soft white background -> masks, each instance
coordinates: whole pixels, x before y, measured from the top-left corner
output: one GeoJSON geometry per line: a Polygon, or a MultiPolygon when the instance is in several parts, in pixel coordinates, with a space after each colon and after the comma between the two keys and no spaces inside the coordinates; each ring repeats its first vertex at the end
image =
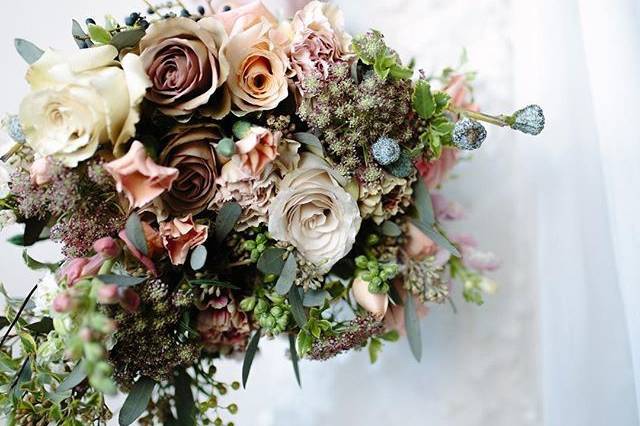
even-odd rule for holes
{"type": "MultiPolygon", "coordinates": [[[[503,268],[493,276],[500,284],[500,291],[479,309],[456,298],[457,316],[449,306],[435,307],[423,323],[424,356],[422,364],[415,363],[404,341],[386,347],[377,365],[371,366],[365,353],[353,354],[325,363],[302,362],[303,390],[297,388],[283,341],[261,342],[262,355],[254,362],[248,390],[235,395],[241,408],[235,424],[255,426],[386,425],[480,426],[543,425],[561,426],[638,425],[639,313],[638,228],[639,144],[636,101],[640,96],[638,4],[631,0],[543,0],[530,3],[518,0],[341,0],[349,27],[354,33],[372,27],[382,30],[404,58],[414,57],[428,73],[457,63],[462,47],[468,48],[471,68],[479,70],[477,98],[484,111],[502,113],[531,102],[544,105],[549,125],[542,138],[523,137],[502,129],[490,129],[488,141],[472,160],[459,166],[459,177],[446,185],[445,192],[468,208],[467,218],[455,230],[472,232],[484,247],[501,255],[503,268]]],[[[25,66],[13,50],[12,37],[24,37],[43,47],[75,48],[69,34],[70,18],[99,17],[107,11],[120,17],[135,9],[144,9],[141,2],[68,0],[55,2],[13,2],[7,7],[0,33],[0,54],[3,59],[0,111],[14,111],[27,88],[22,78],[25,66]]],[[[36,277],[20,264],[20,250],[0,242],[0,278],[14,294],[27,292],[36,277]]],[[[228,361],[220,368],[229,379],[240,377],[239,362],[228,361]]],[[[40,258],[55,257],[55,251],[39,246],[32,253],[40,258]]],[[[16,228],[3,231],[1,240],[17,232],[16,228]]]]}

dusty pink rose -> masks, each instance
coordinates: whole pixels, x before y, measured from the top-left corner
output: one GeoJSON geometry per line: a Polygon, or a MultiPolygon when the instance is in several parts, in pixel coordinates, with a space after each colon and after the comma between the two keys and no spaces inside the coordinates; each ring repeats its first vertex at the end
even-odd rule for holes
{"type": "Polygon", "coordinates": [[[181,265],[185,263],[190,250],[202,244],[207,240],[208,234],[208,227],[204,225],[195,224],[191,215],[184,218],[171,220],[160,224],[160,234],[162,238],[163,244],[169,255],[171,261],[173,265],[181,265]]]}
{"type": "Polygon", "coordinates": [[[221,292],[213,297],[206,305],[201,308],[203,310],[198,314],[197,325],[197,329],[207,350],[212,351],[221,351],[225,353],[244,350],[251,331],[250,325],[246,314],[240,311],[236,302],[231,293],[227,293],[221,292]]]}
{"type": "Polygon", "coordinates": [[[182,17],[157,21],[150,26],[140,43],[141,58],[143,65],[153,84],[147,95],[148,99],[158,105],[161,111],[167,115],[176,116],[188,115],[197,109],[207,105],[201,112],[214,118],[222,118],[230,111],[229,99],[223,86],[228,74],[228,63],[220,48],[227,43],[227,35],[221,22],[214,18],[204,18],[197,21],[182,17]],[[215,94],[215,102],[207,106],[215,94]]]}
{"type": "Polygon", "coordinates": [[[157,273],[153,259],[164,253],[164,249],[160,235],[153,227],[144,221],[142,223],[143,231],[147,245],[147,255],[145,255],[138,250],[127,237],[124,229],[119,233],[119,237],[125,244],[132,255],[141,263],[155,276],[157,273]]]}
{"type": "Polygon", "coordinates": [[[451,102],[455,107],[462,108],[473,111],[478,111],[478,106],[471,100],[471,92],[465,76],[461,74],[457,74],[452,76],[450,80],[443,90],[451,97],[451,102]]]}
{"type": "Polygon", "coordinates": [[[424,234],[421,230],[411,223],[409,223],[407,236],[407,242],[404,248],[409,257],[416,260],[420,260],[435,255],[438,250],[437,244],[424,234]]]}
{"type": "Polygon", "coordinates": [[[378,319],[382,319],[386,315],[389,304],[389,297],[385,293],[379,294],[371,293],[368,288],[369,284],[368,282],[360,278],[356,278],[353,283],[352,288],[354,298],[359,305],[378,319]]]}
{"type": "Polygon", "coordinates": [[[130,204],[130,208],[139,208],[145,205],[171,188],[173,182],[177,179],[179,172],[176,168],[163,167],[157,164],[148,156],[142,143],[134,141],[131,146],[128,153],[124,156],[108,163],[103,167],[112,175],[116,182],[116,188],[118,192],[124,192],[130,204]]]}
{"type": "Polygon", "coordinates": [[[324,77],[328,77],[330,66],[336,62],[346,60],[351,56],[349,51],[351,43],[351,38],[344,30],[344,21],[342,13],[336,5],[318,1],[312,1],[301,10],[295,14],[292,23],[292,40],[289,55],[292,74],[301,79],[303,76],[318,72],[324,77]]]}
{"type": "Polygon", "coordinates": [[[427,187],[432,190],[440,186],[448,176],[451,170],[457,164],[457,150],[454,148],[447,148],[443,148],[440,158],[431,162],[427,162],[422,159],[415,164],[427,187]]]}
{"type": "Polygon", "coordinates": [[[229,2],[217,1],[212,1],[211,6],[214,11],[214,16],[221,21],[228,34],[232,32],[235,27],[245,29],[263,20],[275,27],[278,23],[277,19],[270,10],[266,7],[262,1],[259,0],[255,1],[233,1],[229,2]]]}
{"type": "Polygon", "coordinates": [[[29,170],[32,184],[40,186],[45,184],[49,182],[52,178],[52,168],[51,159],[48,157],[44,157],[38,159],[34,161],[29,170]]]}
{"type": "Polygon", "coordinates": [[[281,136],[280,132],[273,133],[265,128],[259,127],[252,127],[244,138],[236,142],[237,153],[240,157],[242,166],[248,173],[255,177],[260,176],[262,172],[268,164],[275,160],[278,155],[278,146],[281,136]]]}

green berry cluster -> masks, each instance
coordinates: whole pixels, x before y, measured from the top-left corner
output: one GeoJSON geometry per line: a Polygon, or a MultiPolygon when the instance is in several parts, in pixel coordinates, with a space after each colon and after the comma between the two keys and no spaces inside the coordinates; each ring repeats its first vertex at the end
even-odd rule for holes
{"type": "Polygon", "coordinates": [[[286,302],[286,298],[275,293],[271,293],[262,297],[256,296],[247,297],[240,302],[240,309],[245,312],[252,312],[263,330],[273,335],[277,335],[284,332],[288,327],[292,317],[290,307],[286,302]]]}
{"type": "Polygon", "coordinates": [[[361,255],[356,258],[355,262],[358,269],[357,274],[358,277],[368,282],[369,284],[368,288],[371,293],[387,293],[389,290],[389,281],[393,279],[398,273],[398,265],[394,263],[382,263],[378,261],[378,259],[361,255]]]}
{"type": "Polygon", "coordinates": [[[269,234],[265,232],[263,233],[257,233],[253,240],[246,240],[243,245],[243,248],[245,251],[250,253],[250,260],[255,263],[259,259],[262,254],[268,247],[269,234]]]}

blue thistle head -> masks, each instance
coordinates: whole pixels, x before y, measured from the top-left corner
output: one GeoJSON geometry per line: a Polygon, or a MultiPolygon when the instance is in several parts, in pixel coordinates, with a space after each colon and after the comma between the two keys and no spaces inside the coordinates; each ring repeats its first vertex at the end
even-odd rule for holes
{"type": "Polygon", "coordinates": [[[537,105],[530,105],[515,112],[512,118],[511,128],[515,129],[527,134],[534,135],[540,134],[544,128],[545,124],[545,119],[542,108],[537,105]]]}
{"type": "Polygon", "coordinates": [[[390,138],[386,137],[381,137],[378,141],[373,144],[372,149],[372,153],[374,158],[378,164],[385,166],[395,162],[400,158],[401,150],[398,142],[390,138]]]}
{"type": "Polygon", "coordinates": [[[394,162],[386,166],[388,172],[394,176],[400,178],[405,178],[411,175],[414,169],[414,166],[410,157],[407,153],[401,152],[399,158],[394,162]]]}
{"type": "Polygon", "coordinates": [[[462,150],[474,150],[480,147],[486,138],[487,134],[486,130],[483,125],[478,122],[465,117],[459,120],[456,124],[453,131],[453,142],[455,146],[462,150]]]}

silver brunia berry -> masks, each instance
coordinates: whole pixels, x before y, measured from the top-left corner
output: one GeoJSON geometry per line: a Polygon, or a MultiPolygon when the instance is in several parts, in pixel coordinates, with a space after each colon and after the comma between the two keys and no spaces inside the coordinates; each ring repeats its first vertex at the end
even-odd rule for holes
{"type": "Polygon", "coordinates": [[[453,131],[453,142],[455,146],[462,150],[474,150],[479,148],[486,138],[487,134],[486,130],[482,124],[478,122],[465,117],[457,122],[453,131]]]}

